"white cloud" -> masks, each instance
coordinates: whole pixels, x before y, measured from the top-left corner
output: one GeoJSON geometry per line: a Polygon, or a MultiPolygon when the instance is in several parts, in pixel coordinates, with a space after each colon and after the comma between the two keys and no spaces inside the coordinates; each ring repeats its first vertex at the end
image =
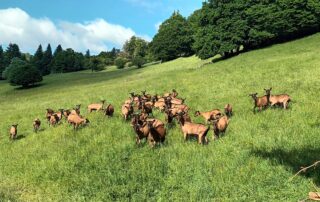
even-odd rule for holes
{"type": "MultiPolygon", "coordinates": [[[[0,9],[0,43],[5,44],[9,44],[10,42],[18,44],[22,51],[34,52],[39,44],[46,46],[46,44],[50,43],[54,49],[60,43],[64,49],[70,47],[78,51],[82,51],[83,52],[89,48],[91,52],[95,53],[112,48],[112,46],[121,47],[127,39],[134,35],[138,35],[131,29],[123,26],[109,23],[102,19],[98,19],[82,23],[73,23],[64,21],[56,24],[47,18],[33,18],[24,11],[19,8],[0,9]]],[[[140,36],[149,41],[150,37],[146,36],[140,36]]]]}

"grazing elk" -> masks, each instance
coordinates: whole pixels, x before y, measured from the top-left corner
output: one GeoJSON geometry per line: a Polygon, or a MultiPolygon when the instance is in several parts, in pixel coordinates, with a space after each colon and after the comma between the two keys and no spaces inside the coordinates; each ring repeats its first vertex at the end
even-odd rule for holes
{"type": "Polygon", "coordinates": [[[220,110],[218,109],[213,109],[213,110],[205,112],[196,111],[195,113],[195,117],[199,116],[200,114],[205,120],[206,124],[207,124],[211,121],[219,118],[222,114],[220,110]]]}

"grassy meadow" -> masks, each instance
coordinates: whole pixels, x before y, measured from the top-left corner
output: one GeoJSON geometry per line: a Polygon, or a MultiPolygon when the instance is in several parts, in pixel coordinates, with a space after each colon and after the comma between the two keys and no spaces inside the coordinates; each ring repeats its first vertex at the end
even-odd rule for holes
{"type": "MultiPolygon", "coordinates": [[[[138,69],[117,70],[113,67],[103,72],[93,73],[86,71],[75,73],[48,75],[39,87],[21,90],[11,86],[4,81],[0,81],[0,201],[202,201],[295,201],[306,198],[308,192],[314,190],[314,184],[320,186],[320,169],[314,169],[289,181],[299,168],[320,159],[320,114],[320,83],[320,33],[306,38],[242,54],[238,56],[201,67],[205,62],[194,57],[182,58],[169,62],[138,69]],[[204,111],[216,108],[222,109],[226,103],[231,103],[235,111],[225,136],[204,146],[199,146],[195,140],[184,142],[182,133],[178,124],[168,127],[168,134],[164,145],[153,150],[145,143],[138,147],[135,143],[135,135],[129,123],[122,120],[120,106],[132,91],[139,93],[144,90],[151,94],[167,92],[174,88],[179,92],[179,97],[186,98],[186,104],[190,105],[193,122],[204,122],[202,118],[193,116],[196,110],[204,111]],[[68,124],[64,123],[56,127],[49,127],[44,118],[46,108],[69,108],[82,103],[82,114],[90,120],[90,126],[75,131],[68,124]],[[269,109],[257,114],[252,113],[253,101],[247,94],[257,92],[262,96],[266,87],[273,87],[272,94],[287,93],[294,99],[288,110],[276,109],[269,109]],[[87,114],[86,106],[103,98],[115,106],[115,116],[109,119],[98,113],[87,114]],[[8,131],[12,123],[18,123],[18,141],[10,141],[8,131]],[[33,133],[32,122],[38,116],[42,121],[42,129],[38,134],[33,133]]],[[[156,111],[155,116],[164,120],[164,115],[156,111]]],[[[212,139],[212,129],[208,134],[212,139]]]]}

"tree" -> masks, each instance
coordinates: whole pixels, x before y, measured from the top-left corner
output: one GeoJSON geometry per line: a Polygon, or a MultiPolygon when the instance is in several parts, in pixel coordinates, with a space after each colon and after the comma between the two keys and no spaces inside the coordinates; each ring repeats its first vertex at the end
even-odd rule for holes
{"type": "Polygon", "coordinates": [[[115,65],[116,65],[118,69],[123,69],[125,65],[127,62],[127,60],[126,59],[122,57],[119,57],[115,59],[115,65]]]}
{"type": "Polygon", "coordinates": [[[145,59],[144,58],[140,56],[135,56],[137,57],[134,57],[132,61],[133,65],[135,65],[139,68],[141,68],[145,63],[145,59]]]}
{"type": "Polygon", "coordinates": [[[22,54],[21,53],[18,45],[16,44],[14,44],[10,43],[6,50],[4,58],[5,59],[4,64],[6,68],[9,64],[10,64],[12,59],[18,57],[16,58],[21,58],[22,54]]]}
{"type": "Polygon", "coordinates": [[[32,59],[32,62],[35,67],[42,73],[42,72],[44,68],[43,65],[44,67],[43,58],[44,54],[42,49],[42,45],[40,44],[37,49],[37,50],[34,55],[32,59]]]}
{"type": "Polygon", "coordinates": [[[54,53],[54,58],[56,56],[63,51],[62,46],[59,44],[56,49],[54,53]]]}
{"type": "Polygon", "coordinates": [[[134,36],[133,36],[127,41],[126,41],[123,47],[123,50],[127,53],[129,57],[128,59],[132,59],[135,49],[136,45],[136,40],[138,39],[134,36]]]}
{"type": "Polygon", "coordinates": [[[28,87],[30,85],[34,85],[34,84],[42,81],[42,77],[40,72],[36,67],[31,64],[33,63],[29,63],[18,58],[15,58],[11,63],[8,68],[7,76],[8,80],[11,85],[20,85],[24,87],[28,87]]]}
{"type": "Polygon", "coordinates": [[[189,56],[193,54],[192,45],[193,43],[192,30],[186,19],[178,12],[174,12],[172,16],[161,24],[158,32],[153,39],[151,46],[152,52],[156,59],[166,61],[170,60],[175,59],[182,56],[189,56]]]}
{"type": "Polygon", "coordinates": [[[50,67],[53,58],[51,46],[52,45],[48,44],[47,48],[43,55],[42,64],[43,65],[41,69],[41,71],[42,75],[46,75],[50,74],[51,70],[51,65],[50,67]]]}
{"type": "Polygon", "coordinates": [[[90,52],[89,48],[86,52],[85,56],[88,60],[90,57],[90,52]]]}
{"type": "Polygon", "coordinates": [[[1,45],[0,46],[0,79],[4,79],[2,77],[2,73],[5,69],[5,59],[3,49],[1,45]]]}
{"type": "Polygon", "coordinates": [[[66,72],[70,72],[82,70],[84,69],[85,62],[85,58],[83,54],[75,52],[73,49],[69,48],[64,51],[58,51],[54,57],[53,58],[51,66],[53,72],[61,72],[59,73],[66,72]]]}
{"type": "Polygon", "coordinates": [[[207,0],[203,5],[199,12],[192,16],[193,23],[196,27],[194,37],[195,41],[193,46],[196,53],[200,58],[205,59],[219,54],[226,57],[239,53],[241,47],[246,50],[264,47],[264,46],[297,38],[320,31],[320,2],[312,0],[281,0],[277,1],[271,0],[258,1],[254,0],[235,0],[231,1],[221,0],[207,0]]]}

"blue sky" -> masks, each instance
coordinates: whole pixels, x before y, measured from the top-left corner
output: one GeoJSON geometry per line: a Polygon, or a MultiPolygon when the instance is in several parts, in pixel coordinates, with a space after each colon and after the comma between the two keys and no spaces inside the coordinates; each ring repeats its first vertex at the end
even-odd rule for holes
{"type": "Polygon", "coordinates": [[[86,47],[94,52],[98,52],[106,49],[110,49],[114,46],[120,48],[126,39],[133,35],[137,35],[150,41],[157,31],[157,26],[171,15],[174,10],[179,10],[182,15],[187,16],[202,6],[202,0],[118,0],[114,1],[108,0],[93,0],[89,1],[81,0],[0,0],[0,34],[0,44],[6,45],[11,42],[17,43],[23,51],[35,52],[37,44],[41,43],[44,47],[49,42],[55,47],[59,42],[65,47],[71,47],[78,51],[85,51],[86,47]]]}

